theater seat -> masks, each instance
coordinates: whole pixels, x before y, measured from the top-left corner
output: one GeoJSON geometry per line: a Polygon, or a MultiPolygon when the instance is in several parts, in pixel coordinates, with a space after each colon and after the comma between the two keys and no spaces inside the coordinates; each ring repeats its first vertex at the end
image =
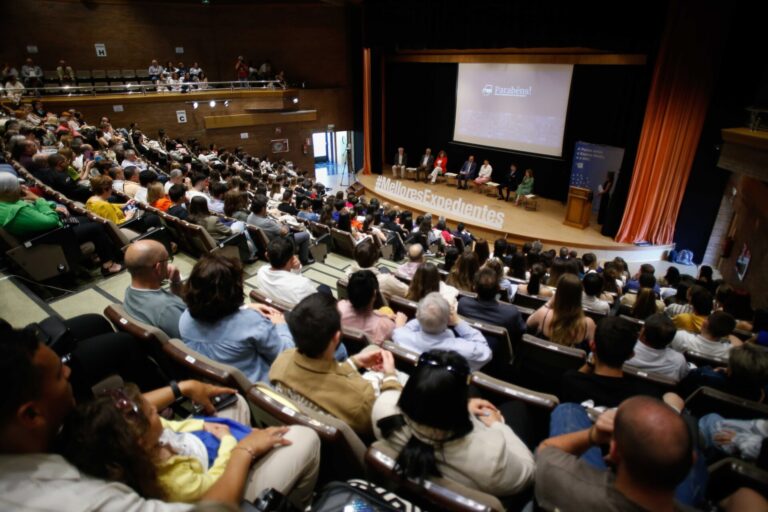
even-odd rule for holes
{"type": "Polygon", "coordinates": [[[673,391],[677,384],[677,381],[669,377],[659,374],[642,370],[625,364],[622,368],[626,379],[639,381],[653,385],[665,392],[669,392],[673,391]]]}
{"type": "Polygon", "coordinates": [[[434,477],[420,481],[404,478],[395,471],[395,461],[398,454],[384,442],[378,441],[371,445],[366,454],[365,461],[367,466],[382,485],[394,492],[399,493],[429,509],[453,512],[501,512],[505,510],[501,502],[494,496],[470,488],[444,478],[434,477]]]}
{"type": "Polygon", "coordinates": [[[343,256],[350,258],[354,258],[354,251],[356,244],[354,237],[348,232],[334,228],[331,228],[331,236],[333,240],[333,251],[343,256]]]}
{"type": "Polygon", "coordinates": [[[517,292],[514,297],[513,304],[525,307],[534,309],[535,310],[547,303],[548,299],[536,296],[521,293],[517,292]]]}
{"type": "Polygon", "coordinates": [[[199,380],[213,382],[223,386],[235,388],[241,395],[245,396],[250,388],[254,385],[238,368],[218,362],[197,352],[186,345],[182,340],[172,338],[162,347],[168,357],[187,372],[191,378],[199,380]]]}
{"type": "Polygon", "coordinates": [[[710,413],[715,413],[719,414],[725,418],[734,419],[745,419],[768,418],[768,405],[739,397],[708,387],[700,387],[685,400],[685,407],[693,415],[698,418],[710,413]]]}
{"type": "Polygon", "coordinates": [[[260,290],[254,289],[249,294],[249,296],[253,302],[267,305],[274,308],[283,313],[289,312],[292,308],[292,306],[286,303],[271,298],[266,295],[260,290]]]}
{"type": "Polygon", "coordinates": [[[367,335],[361,330],[350,327],[342,327],[341,332],[341,341],[346,348],[349,355],[353,355],[358,353],[370,345],[372,345],[367,335]]]}
{"type": "Polygon", "coordinates": [[[264,425],[302,425],[312,429],[317,433],[321,441],[321,482],[364,475],[365,444],[346,423],[329,415],[310,409],[297,403],[263,383],[258,383],[249,390],[247,396],[257,421],[264,425]]]}
{"type": "Polygon", "coordinates": [[[482,333],[489,345],[492,351],[492,360],[484,366],[482,370],[490,375],[500,378],[507,378],[512,371],[513,355],[512,343],[506,328],[499,326],[486,323],[470,318],[463,318],[468,324],[482,333]]]}
{"type": "Polygon", "coordinates": [[[738,458],[730,457],[719,461],[709,466],[708,471],[709,475],[706,492],[709,501],[716,504],[733,493],[740,488],[744,487],[752,489],[764,496],[768,496],[768,471],[738,458]]]}
{"type": "Polygon", "coordinates": [[[42,282],[55,277],[71,274],[76,270],[82,258],[93,253],[95,249],[93,243],[78,244],[71,227],[64,226],[47,232],[23,242],[0,227],[0,246],[9,259],[34,281],[42,282]]]}
{"type": "Polygon", "coordinates": [[[709,366],[713,368],[722,367],[728,367],[728,359],[713,356],[692,350],[685,350],[684,355],[686,360],[695,364],[699,367],[709,366]]]}
{"type": "Polygon", "coordinates": [[[388,303],[391,309],[396,312],[401,312],[407,316],[409,321],[416,317],[417,307],[418,309],[418,303],[398,296],[387,296],[388,303]]]}
{"type": "Polygon", "coordinates": [[[383,341],[382,348],[392,352],[397,370],[401,371],[408,374],[412,374],[414,371],[419,359],[420,354],[417,353],[403,347],[391,341],[383,341]]]}
{"type": "Polygon", "coordinates": [[[563,373],[570,369],[579,369],[586,361],[586,354],[583,350],[562,346],[536,337],[528,334],[524,334],[520,344],[516,349],[512,375],[512,381],[530,389],[554,394],[560,391],[560,380],[563,373]]]}

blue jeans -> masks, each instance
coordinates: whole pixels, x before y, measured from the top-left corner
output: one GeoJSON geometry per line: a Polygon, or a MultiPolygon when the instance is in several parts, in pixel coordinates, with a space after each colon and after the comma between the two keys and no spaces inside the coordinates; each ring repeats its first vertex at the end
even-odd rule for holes
{"type": "MultiPolygon", "coordinates": [[[[685,505],[696,506],[704,502],[707,479],[708,475],[706,462],[703,453],[696,447],[696,460],[685,479],[677,486],[675,494],[676,500],[685,505]]],[[[552,413],[550,419],[550,437],[579,431],[590,428],[593,424],[582,405],[574,403],[566,403],[558,406],[552,413]]],[[[602,457],[602,453],[598,447],[592,447],[580,456],[583,460],[598,469],[608,469],[602,457]]]]}

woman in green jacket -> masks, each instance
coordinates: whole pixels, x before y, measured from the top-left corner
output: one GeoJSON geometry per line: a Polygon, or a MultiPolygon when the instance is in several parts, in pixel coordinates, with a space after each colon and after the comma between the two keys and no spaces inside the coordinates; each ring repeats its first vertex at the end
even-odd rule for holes
{"type": "Polygon", "coordinates": [[[524,178],[521,183],[517,188],[516,193],[515,204],[519,205],[522,198],[532,193],[533,191],[534,182],[533,171],[530,169],[526,169],[524,178]]]}
{"type": "MultiPolygon", "coordinates": [[[[63,206],[53,207],[46,201],[19,184],[18,178],[9,173],[0,173],[0,226],[10,234],[24,241],[35,236],[62,226],[59,213],[68,217],[69,213],[63,206]]],[[[91,241],[102,264],[101,273],[106,276],[119,272],[125,268],[116,261],[119,253],[114,247],[101,224],[91,222],[86,218],[78,218],[79,222],[73,225],[72,230],[79,245],[91,241]]]]}

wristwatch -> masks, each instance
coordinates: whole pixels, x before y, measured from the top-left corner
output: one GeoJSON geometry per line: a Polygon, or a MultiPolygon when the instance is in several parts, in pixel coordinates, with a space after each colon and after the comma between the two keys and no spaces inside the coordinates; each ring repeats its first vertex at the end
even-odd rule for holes
{"type": "Polygon", "coordinates": [[[183,396],[183,395],[177,382],[178,381],[172,380],[169,384],[172,390],[174,397],[174,401],[177,401],[184,397],[183,396]]]}

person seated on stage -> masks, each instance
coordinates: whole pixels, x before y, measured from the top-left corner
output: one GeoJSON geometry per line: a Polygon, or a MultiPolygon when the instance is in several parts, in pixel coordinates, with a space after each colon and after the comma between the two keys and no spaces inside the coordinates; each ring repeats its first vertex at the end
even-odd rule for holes
{"type": "Polygon", "coordinates": [[[482,185],[491,181],[493,169],[491,165],[489,164],[489,160],[485,159],[481,167],[477,177],[473,182],[473,184],[478,191],[482,185]]]}
{"type": "Polygon", "coordinates": [[[689,372],[688,364],[682,354],[669,347],[675,335],[676,330],[672,320],[662,313],[657,313],[645,319],[644,324],[639,334],[638,339],[634,347],[634,355],[626,364],[635,368],[645,371],[663,375],[678,381],[682,380],[689,372]]]}
{"type": "Polygon", "coordinates": [[[395,273],[397,276],[409,281],[412,279],[418,267],[425,262],[424,251],[423,247],[419,243],[415,243],[408,246],[407,251],[408,262],[400,266],[395,273]]]}
{"type": "Polygon", "coordinates": [[[522,180],[522,181],[515,192],[515,205],[521,205],[526,195],[529,195],[533,193],[534,181],[533,171],[530,168],[525,170],[525,175],[522,180]]]}
{"type": "Polygon", "coordinates": [[[394,296],[405,297],[408,292],[408,285],[389,272],[382,272],[375,266],[380,257],[380,249],[371,241],[365,241],[356,245],[354,251],[354,261],[347,272],[348,277],[355,272],[363,270],[371,271],[377,278],[381,292],[388,296],[394,296]]]}
{"type": "MultiPolygon", "coordinates": [[[[64,225],[61,219],[69,217],[71,213],[63,206],[56,206],[37,196],[26,187],[21,186],[17,177],[3,171],[0,175],[0,226],[11,235],[24,241],[58,228],[64,225]]],[[[92,242],[102,264],[101,271],[104,276],[116,274],[125,268],[118,262],[121,253],[112,243],[104,225],[91,221],[85,217],[76,217],[78,222],[70,227],[78,244],[92,242]]]]}
{"type": "Polygon", "coordinates": [[[411,281],[406,298],[417,303],[428,294],[433,292],[437,292],[448,302],[452,312],[457,311],[458,301],[458,290],[442,281],[437,266],[430,262],[425,262],[418,267],[411,281]]]}
{"type": "Polygon", "coordinates": [[[422,173],[424,174],[424,181],[428,183],[428,176],[432,171],[434,167],[434,157],[431,153],[431,148],[426,148],[424,155],[423,154],[420,160],[416,172],[416,180],[419,181],[422,173]]]}
{"type": "Polygon", "coordinates": [[[271,307],[253,303],[244,306],[243,271],[239,259],[227,257],[211,252],[198,260],[183,288],[183,295],[187,308],[179,320],[179,332],[184,343],[197,352],[219,362],[233,366],[241,370],[251,382],[267,382],[268,367],[280,353],[295,346],[282,314],[271,307]]]}
{"type": "Polygon", "coordinates": [[[498,200],[502,200],[509,201],[510,192],[515,192],[522,179],[521,173],[519,173],[515,164],[511,164],[509,172],[504,179],[498,188],[498,200]],[[502,194],[506,190],[506,195],[502,194]]]}
{"type": "Polygon", "coordinates": [[[470,155],[467,161],[463,164],[458,173],[458,185],[457,185],[459,189],[467,189],[467,182],[475,177],[475,173],[477,168],[477,165],[474,158],[474,155],[470,155]]]}
{"type": "Polygon", "coordinates": [[[527,325],[536,332],[536,336],[549,339],[551,342],[569,347],[592,342],[595,335],[595,322],[584,314],[581,303],[583,288],[578,276],[571,274],[564,274],[558,282],[554,298],[541,307],[528,318],[527,325]]]}
{"type": "Polygon", "coordinates": [[[399,345],[420,354],[427,351],[437,349],[455,351],[466,359],[472,371],[478,370],[487,364],[492,358],[492,352],[483,334],[458,317],[456,312],[452,313],[448,302],[437,292],[432,292],[425,296],[419,303],[415,319],[409,321],[405,326],[395,329],[392,335],[392,341],[399,345]]]}
{"type": "Polygon", "coordinates": [[[431,350],[421,355],[417,366],[402,391],[388,390],[377,399],[373,408],[374,430],[376,437],[397,453],[397,464],[406,477],[417,479],[442,477],[482,492],[504,497],[519,493],[531,485],[535,468],[533,456],[519,436],[507,425],[500,411],[488,401],[469,397],[469,383],[470,369],[465,359],[455,352],[448,350],[431,350]]]}
{"type": "Polygon", "coordinates": [[[593,425],[587,418],[583,430],[555,435],[542,442],[536,453],[535,495],[537,503],[545,510],[587,510],[599,512],[639,510],[683,510],[675,499],[676,488],[688,475],[695,459],[693,442],[685,422],[673,408],[661,401],[648,397],[633,397],[621,403],[618,409],[604,412],[593,425]],[[616,470],[599,469],[588,460],[580,457],[595,445],[609,447],[609,456],[616,470]]]}
{"type": "Polygon", "coordinates": [[[429,176],[430,182],[434,185],[438,176],[443,175],[447,172],[447,167],[448,159],[444,150],[439,151],[437,158],[434,161],[434,167],[432,171],[429,176]]]}
{"type": "Polygon", "coordinates": [[[480,265],[477,253],[466,249],[459,257],[445,282],[459,290],[473,292],[474,277],[480,267],[480,265]]]}
{"type": "Polygon", "coordinates": [[[317,293],[304,298],[288,316],[288,326],[297,346],[280,353],[269,370],[269,379],[276,388],[292,397],[297,394],[301,402],[309,401],[312,409],[318,409],[344,421],[360,436],[371,439],[373,432],[371,413],[377,394],[376,387],[381,391],[402,389],[396,373],[393,356],[390,352],[379,348],[366,349],[342,362],[336,359],[336,354],[341,342],[341,319],[335,299],[329,295],[317,293]],[[358,372],[361,368],[384,373],[372,382],[358,372]]]}
{"type": "Polygon", "coordinates": [[[405,177],[405,169],[407,165],[407,155],[404,151],[404,147],[399,147],[396,154],[393,158],[393,163],[392,167],[393,177],[397,178],[397,173],[399,169],[400,172],[400,177],[403,178],[405,177]]]}

